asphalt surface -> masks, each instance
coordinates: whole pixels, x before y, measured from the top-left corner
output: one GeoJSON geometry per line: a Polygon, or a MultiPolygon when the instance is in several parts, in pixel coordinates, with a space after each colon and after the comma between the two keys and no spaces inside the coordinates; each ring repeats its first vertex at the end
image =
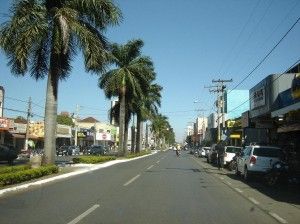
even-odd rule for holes
{"type": "Polygon", "coordinates": [[[178,158],[172,150],[125,163],[118,164],[113,166],[45,185],[33,188],[22,192],[10,194],[0,198],[0,223],[31,223],[60,223],[64,224],[87,223],[95,224],[102,223],[135,223],[139,224],[146,223],[185,223],[189,224],[196,223],[219,223],[223,224],[248,223],[272,224],[273,223],[281,223],[265,211],[253,201],[249,200],[222,181],[200,163],[202,162],[185,152],[178,158]]]}

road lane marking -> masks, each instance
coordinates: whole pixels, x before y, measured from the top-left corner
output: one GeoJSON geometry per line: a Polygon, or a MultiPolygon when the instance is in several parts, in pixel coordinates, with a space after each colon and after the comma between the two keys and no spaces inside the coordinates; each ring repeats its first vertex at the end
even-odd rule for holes
{"type": "Polygon", "coordinates": [[[228,181],[225,182],[229,185],[232,185],[232,183],[228,181]]]}
{"type": "Polygon", "coordinates": [[[233,188],[240,193],[244,192],[242,190],[238,188],[233,188]]]}
{"type": "Polygon", "coordinates": [[[138,178],[140,177],[140,174],[137,175],[124,184],[123,186],[127,186],[133,182],[138,178]]]}
{"type": "Polygon", "coordinates": [[[255,204],[258,205],[260,203],[258,201],[251,197],[248,197],[249,200],[255,204]]]}
{"type": "Polygon", "coordinates": [[[95,210],[101,205],[98,204],[96,204],[90,208],[83,213],[79,215],[79,216],[72,220],[73,221],[68,222],[68,224],[75,224],[82,220],[84,218],[95,210]]]}
{"type": "Polygon", "coordinates": [[[147,170],[149,170],[155,165],[152,165],[148,167],[147,170]]]}
{"type": "Polygon", "coordinates": [[[159,160],[155,163],[159,164],[160,161],[159,160]]]}
{"type": "Polygon", "coordinates": [[[223,180],[224,180],[224,177],[218,177],[223,180]]]}
{"type": "Polygon", "coordinates": [[[271,212],[269,212],[269,216],[270,215],[274,218],[281,223],[285,224],[289,223],[284,219],[280,217],[280,216],[275,213],[271,212]]]}

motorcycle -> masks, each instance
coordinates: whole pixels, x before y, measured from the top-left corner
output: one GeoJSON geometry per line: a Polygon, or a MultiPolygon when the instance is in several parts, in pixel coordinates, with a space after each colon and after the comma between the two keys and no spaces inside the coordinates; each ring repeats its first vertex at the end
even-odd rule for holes
{"type": "Polygon", "coordinates": [[[237,164],[237,158],[239,155],[239,153],[236,153],[236,154],[230,162],[228,166],[228,168],[231,172],[232,171],[236,170],[237,164]]]}
{"type": "Polygon", "coordinates": [[[268,186],[272,186],[276,185],[279,181],[284,181],[288,179],[288,172],[289,168],[287,164],[288,163],[286,163],[282,161],[278,161],[273,164],[271,169],[270,169],[264,177],[265,181],[268,186]]]}

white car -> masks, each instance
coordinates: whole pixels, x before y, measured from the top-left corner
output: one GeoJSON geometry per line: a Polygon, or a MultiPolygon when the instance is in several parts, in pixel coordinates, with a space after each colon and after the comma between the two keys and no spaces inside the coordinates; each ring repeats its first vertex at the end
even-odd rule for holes
{"type": "Polygon", "coordinates": [[[224,165],[228,165],[233,159],[233,157],[237,154],[235,153],[240,153],[242,151],[242,147],[232,146],[225,146],[224,152],[225,150],[224,159],[224,165]]]}
{"type": "Polygon", "coordinates": [[[252,173],[253,174],[264,174],[271,168],[274,163],[280,160],[280,154],[281,150],[277,147],[267,146],[254,145],[252,146],[246,146],[242,153],[238,156],[237,160],[237,164],[236,173],[237,175],[241,174],[244,178],[246,180],[248,180],[252,173]]]}
{"type": "Polygon", "coordinates": [[[205,153],[204,157],[206,157],[207,159],[210,149],[210,147],[205,147],[201,148],[204,149],[205,153]]]}

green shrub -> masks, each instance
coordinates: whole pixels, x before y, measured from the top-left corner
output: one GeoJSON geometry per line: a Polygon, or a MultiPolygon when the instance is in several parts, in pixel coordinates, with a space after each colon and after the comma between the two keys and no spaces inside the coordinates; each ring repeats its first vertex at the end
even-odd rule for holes
{"type": "Polygon", "coordinates": [[[14,166],[10,166],[0,167],[0,174],[15,172],[25,170],[27,170],[31,168],[29,164],[27,165],[22,165],[14,166]]]}
{"type": "Polygon", "coordinates": [[[144,151],[140,151],[139,153],[130,154],[126,155],[126,158],[133,158],[141,156],[146,155],[151,153],[151,151],[145,150],[144,151]]]}
{"type": "Polygon", "coordinates": [[[114,156],[81,156],[79,157],[73,158],[73,162],[76,163],[82,163],[93,164],[100,163],[112,160],[114,160],[117,158],[114,156]]]}
{"type": "Polygon", "coordinates": [[[55,173],[59,172],[58,171],[58,167],[54,165],[51,165],[47,166],[43,166],[38,168],[22,170],[13,172],[0,174],[0,184],[1,186],[14,184],[30,180],[36,178],[55,173]]]}

